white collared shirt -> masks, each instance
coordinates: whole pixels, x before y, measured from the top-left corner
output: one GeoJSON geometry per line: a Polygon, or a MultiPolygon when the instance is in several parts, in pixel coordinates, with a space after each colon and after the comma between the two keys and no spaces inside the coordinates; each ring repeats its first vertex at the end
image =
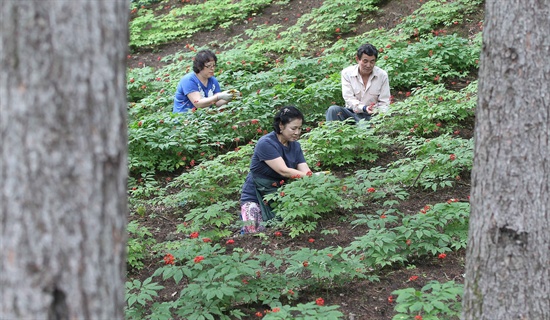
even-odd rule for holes
{"type": "Polygon", "coordinates": [[[357,110],[362,111],[363,106],[368,106],[372,104],[382,112],[387,112],[390,104],[390,92],[388,75],[386,71],[374,65],[373,71],[369,77],[366,86],[359,72],[359,65],[352,65],[342,70],[341,74],[342,94],[345,101],[345,107],[357,110]]]}

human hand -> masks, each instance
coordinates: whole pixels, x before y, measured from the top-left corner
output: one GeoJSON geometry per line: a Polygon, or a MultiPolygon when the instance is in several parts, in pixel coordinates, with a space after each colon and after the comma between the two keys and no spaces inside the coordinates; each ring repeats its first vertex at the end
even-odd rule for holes
{"type": "Polygon", "coordinates": [[[375,104],[373,103],[368,106],[366,106],[366,112],[369,114],[373,114],[375,110],[375,104]]]}
{"type": "Polygon", "coordinates": [[[230,102],[233,98],[233,94],[228,90],[226,91],[220,92],[216,94],[218,100],[224,100],[228,102],[230,102]]]}
{"type": "Polygon", "coordinates": [[[239,91],[235,89],[232,89],[228,90],[231,95],[232,93],[232,98],[238,100],[242,98],[242,93],[239,91]]]}
{"type": "Polygon", "coordinates": [[[321,175],[330,174],[330,171],[318,171],[320,172],[316,172],[313,174],[317,175],[321,175]]]}

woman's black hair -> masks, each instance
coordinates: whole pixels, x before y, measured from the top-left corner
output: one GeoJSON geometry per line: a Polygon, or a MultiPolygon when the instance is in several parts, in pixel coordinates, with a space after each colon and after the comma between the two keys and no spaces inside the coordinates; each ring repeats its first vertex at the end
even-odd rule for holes
{"type": "Polygon", "coordinates": [[[362,55],[365,54],[368,56],[374,56],[376,60],[378,57],[378,50],[371,44],[367,43],[360,46],[357,51],[356,55],[358,59],[361,59],[362,55]]]}
{"type": "Polygon", "coordinates": [[[299,111],[296,107],[292,106],[285,106],[278,111],[274,118],[273,124],[273,128],[276,133],[279,134],[281,133],[280,125],[285,125],[296,119],[300,119],[304,122],[304,117],[301,111],[299,111]]]}
{"type": "Polygon", "coordinates": [[[195,57],[193,63],[193,70],[195,73],[199,73],[200,71],[204,69],[206,63],[207,63],[213,60],[215,64],[216,62],[217,64],[217,58],[214,52],[205,49],[198,52],[195,57]]]}

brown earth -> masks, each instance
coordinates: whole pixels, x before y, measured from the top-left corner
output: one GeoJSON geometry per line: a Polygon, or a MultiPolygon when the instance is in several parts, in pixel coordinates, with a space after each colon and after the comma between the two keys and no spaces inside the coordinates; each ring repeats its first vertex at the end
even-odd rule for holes
{"type": "MultiPolygon", "coordinates": [[[[380,282],[356,281],[351,285],[321,292],[309,291],[302,292],[298,302],[305,303],[322,296],[326,305],[339,305],[347,319],[390,319],[396,314],[393,310],[394,304],[388,302],[388,298],[393,290],[411,287],[419,289],[432,279],[442,283],[451,280],[462,284],[465,259],[464,251],[449,253],[446,258],[428,257],[414,261],[409,261],[409,268],[397,266],[383,270],[380,274],[380,282]],[[415,274],[419,279],[413,282],[408,279],[415,274]]],[[[227,39],[240,34],[247,28],[267,22],[290,26],[296,22],[300,15],[323,5],[321,0],[291,0],[287,5],[272,4],[260,14],[254,17],[252,22],[235,25],[228,29],[218,29],[208,32],[201,32],[190,38],[153,48],[143,49],[130,53],[128,68],[138,67],[139,62],[149,66],[159,67],[164,64],[157,58],[185,50],[185,44],[192,44],[196,47],[207,45],[214,49],[221,43],[227,39]]],[[[247,251],[263,251],[268,252],[286,247],[297,249],[304,247],[321,249],[330,246],[346,247],[358,236],[364,235],[367,230],[366,226],[351,227],[349,222],[353,217],[348,213],[335,212],[320,221],[318,229],[312,233],[294,238],[286,237],[278,238],[268,244],[260,238],[248,235],[242,236],[235,234],[233,246],[241,248],[247,251]],[[322,234],[321,230],[339,230],[333,234],[322,234]],[[308,243],[309,238],[315,239],[315,243],[308,243]]],[[[426,206],[456,198],[467,202],[470,190],[469,177],[464,177],[454,187],[436,191],[415,189],[410,191],[410,198],[400,204],[399,211],[414,214],[426,206]]],[[[391,28],[396,25],[401,17],[407,16],[422,5],[422,0],[387,0],[381,7],[382,11],[373,17],[376,23],[358,23],[357,33],[362,33],[370,29],[380,27],[391,28]]],[[[139,218],[131,215],[130,219],[137,219],[153,233],[157,242],[165,241],[169,234],[172,238],[179,222],[169,209],[160,207],[150,208],[155,214],[139,218]]],[[[143,280],[151,275],[161,265],[158,258],[147,260],[145,269],[129,274],[129,278],[138,278],[143,280]]],[[[160,293],[158,301],[169,301],[179,294],[182,284],[175,286],[172,280],[161,283],[166,287],[160,293]]],[[[464,35],[472,34],[481,18],[482,12],[472,20],[471,25],[460,26],[460,32],[464,35]]],[[[256,311],[262,312],[268,307],[256,305],[248,305],[240,308],[254,320],[256,311]]],[[[384,165],[395,159],[394,153],[389,152],[372,165],[384,165]]],[[[182,1],[170,0],[168,6],[180,6],[182,1]]],[[[343,175],[351,171],[333,170],[334,174],[343,175]]],[[[367,205],[369,212],[375,212],[376,208],[371,205],[367,205]]],[[[471,132],[471,127],[463,132],[471,132]]],[[[225,238],[220,244],[225,245],[225,238]]]]}

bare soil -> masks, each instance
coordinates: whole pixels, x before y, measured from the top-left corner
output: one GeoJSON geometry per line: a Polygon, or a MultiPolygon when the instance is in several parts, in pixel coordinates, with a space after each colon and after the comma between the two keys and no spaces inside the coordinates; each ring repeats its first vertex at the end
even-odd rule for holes
{"type": "MultiPolygon", "coordinates": [[[[380,282],[356,281],[346,287],[338,287],[320,292],[306,291],[301,293],[300,302],[310,302],[321,296],[327,305],[339,305],[347,319],[392,319],[394,305],[387,300],[392,291],[412,286],[419,289],[432,279],[441,282],[452,280],[459,283],[463,282],[465,254],[461,251],[448,254],[446,258],[429,257],[409,262],[416,268],[407,268],[400,266],[385,269],[380,274],[380,282]],[[419,279],[410,283],[409,278],[415,274],[419,279]]],[[[192,44],[196,47],[208,46],[214,49],[229,38],[242,34],[245,29],[264,23],[276,23],[289,26],[295,24],[299,16],[321,6],[322,0],[291,0],[287,5],[272,4],[260,14],[253,16],[253,21],[235,25],[228,29],[218,29],[208,32],[200,32],[190,38],[153,48],[146,48],[131,52],[128,61],[128,68],[138,67],[140,62],[144,65],[160,67],[164,64],[158,58],[185,50],[185,44],[192,44]]],[[[284,248],[299,249],[303,247],[322,248],[333,246],[347,247],[358,236],[363,236],[367,231],[366,226],[351,228],[349,221],[353,218],[350,213],[334,212],[320,220],[318,229],[312,233],[294,238],[283,236],[267,244],[258,237],[235,234],[233,247],[238,247],[252,252],[263,251],[268,252],[284,248]],[[332,229],[339,231],[328,236],[320,232],[332,229]],[[315,238],[315,243],[309,243],[308,238],[315,238]]],[[[400,204],[399,210],[404,213],[414,214],[429,204],[444,202],[453,197],[467,202],[470,190],[469,176],[464,176],[454,187],[436,191],[416,189],[410,191],[411,197],[400,204]]],[[[356,32],[360,34],[370,29],[380,27],[391,28],[398,24],[400,18],[410,14],[422,5],[422,0],[387,0],[381,7],[381,12],[372,17],[366,17],[364,21],[374,18],[376,23],[358,23],[356,32]]],[[[167,208],[152,208],[155,212],[155,218],[131,216],[130,219],[137,219],[153,233],[158,243],[174,236],[176,227],[180,222],[167,208]]],[[[129,274],[129,278],[138,278],[143,280],[151,275],[161,265],[157,258],[147,261],[144,269],[129,274]]],[[[159,301],[170,301],[180,292],[182,283],[178,287],[170,280],[162,283],[166,288],[160,292],[159,301]]],[[[258,305],[248,305],[240,308],[254,320],[256,311],[263,312],[266,307],[258,305]]],[[[478,17],[469,25],[459,26],[459,32],[466,36],[476,28],[478,17]]],[[[384,165],[396,159],[395,155],[389,152],[372,165],[384,165]]],[[[170,0],[167,8],[184,5],[180,0],[170,0]]],[[[349,168],[345,171],[334,168],[333,173],[339,175],[350,174],[349,168]]],[[[376,211],[375,204],[366,204],[370,213],[376,211]]],[[[465,128],[466,135],[470,135],[472,128],[465,128]]],[[[219,242],[224,246],[227,238],[219,242]]],[[[176,238],[185,236],[175,234],[176,238]]],[[[192,4],[200,0],[192,0],[192,4]]],[[[182,212],[177,213],[181,218],[182,212]]]]}

